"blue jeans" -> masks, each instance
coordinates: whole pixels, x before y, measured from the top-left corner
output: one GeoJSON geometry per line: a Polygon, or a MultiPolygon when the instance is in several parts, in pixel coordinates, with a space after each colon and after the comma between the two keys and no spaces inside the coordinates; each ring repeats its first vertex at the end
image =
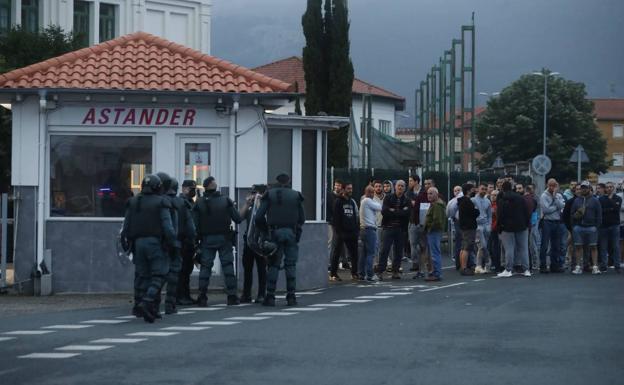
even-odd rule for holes
{"type": "Polygon", "coordinates": [[[362,242],[362,251],[359,258],[358,262],[359,264],[358,269],[359,275],[363,277],[372,278],[373,274],[373,262],[377,247],[377,229],[370,227],[361,230],[360,234],[360,238],[362,242]]]}
{"type": "Polygon", "coordinates": [[[585,227],[577,225],[573,227],[573,239],[575,246],[585,246],[596,247],[598,243],[598,230],[596,226],[585,227]]]}
{"type": "Polygon", "coordinates": [[[561,235],[561,222],[559,221],[543,220],[542,230],[541,231],[540,264],[540,268],[543,269],[547,267],[547,253],[550,248],[550,265],[551,269],[558,269],[563,266],[563,262],[560,256],[560,249],[561,243],[560,239],[561,235]]]}
{"type": "Polygon", "coordinates": [[[500,240],[502,243],[505,251],[506,261],[506,270],[513,271],[515,264],[520,264],[524,270],[529,270],[528,239],[528,229],[520,232],[502,232],[500,235],[500,240]]]}
{"type": "Polygon", "coordinates": [[[404,242],[403,243],[404,236],[402,228],[384,228],[382,231],[383,237],[382,235],[383,240],[381,250],[378,267],[378,273],[383,273],[387,267],[388,257],[393,244],[394,246],[394,253],[392,267],[394,272],[398,272],[400,267],[403,254],[404,242]]]}
{"type": "Polygon", "coordinates": [[[615,225],[604,228],[600,228],[600,263],[601,267],[606,268],[608,264],[608,254],[612,257],[615,268],[619,268],[620,264],[620,230],[618,225],[615,225]]]}
{"type": "Polygon", "coordinates": [[[441,272],[442,268],[441,263],[441,250],[440,248],[442,233],[436,231],[427,233],[427,240],[429,249],[431,256],[433,266],[433,270],[432,275],[439,278],[441,277],[441,272]]]}

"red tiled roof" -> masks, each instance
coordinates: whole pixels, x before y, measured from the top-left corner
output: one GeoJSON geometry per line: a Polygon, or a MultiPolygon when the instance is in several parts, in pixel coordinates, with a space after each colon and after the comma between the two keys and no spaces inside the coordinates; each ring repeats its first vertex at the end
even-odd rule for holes
{"type": "Polygon", "coordinates": [[[624,120],[624,99],[591,99],[594,103],[594,111],[597,120],[624,120]]]}
{"type": "MultiPolygon", "coordinates": [[[[264,74],[270,77],[282,80],[291,84],[290,90],[294,91],[295,80],[298,84],[300,93],[305,93],[306,88],[304,75],[303,60],[299,57],[293,56],[288,58],[276,61],[268,64],[253,68],[253,70],[264,74]]],[[[352,92],[360,94],[369,94],[398,100],[404,102],[405,98],[359,79],[354,78],[352,92]]]]}
{"type": "Polygon", "coordinates": [[[136,32],[97,45],[72,52],[35,64],[0,75],[0,88],[45,88],[166,91],[260,93],[287,92],[289,84],[223,60],[144,32],[136,32]]]}

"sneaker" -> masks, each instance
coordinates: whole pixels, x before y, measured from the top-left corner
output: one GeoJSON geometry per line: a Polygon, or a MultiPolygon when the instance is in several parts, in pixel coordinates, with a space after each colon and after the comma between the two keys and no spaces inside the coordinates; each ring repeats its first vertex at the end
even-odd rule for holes
{"type": "Polygon", "coordinates": [[[469,268],[466,268],[462,270],[460,274],[463,276],[472,276],[474,275],[474,271],[473,270],[469,268]]]}
{"type": "Polygon", "coordinates": [[[601,274],[601,272],[598,266],[594,265],[592,268],[592,274],[595,275],[601,274]]]}
{"type": "Polygon", "coordinates": [[[377,275],[377,274],[373,276],[371,280],[375,282],[382,281],[383,279],[381,275],[377,275]]]}
{"type": "Polygon", "coordinates": [[[524,271],[523,276],[526,277],[531,277],[531,274],[530,269],[529,271],[528,269],[524,271]]]}
{"type": "Polygon", "coordinates": [[[352,274],[351,276],[351,280],[354,281],[358,281],[363,279],[364,278],[360,278],[360,276],[356,274],[352,274]]]}
{"type": "Polygon", "coordinates": [[[485,273],[484,269],[481,266],[477,266],[475,269],[475,274],[481,274],[485,273]]]}
{"type": "Polygon", "coordinates": [[[367,276],[366,281],[371,282],[377,281],[375,280],[375,276],[372,277],[368,277],[367,276]]]}
{"type": "Polygon", "coordinates": [[[338,281],[342,281],[342,279],[337,275],[330,275],[329,280],[332,281],[336,282],[338,281]]]}
{"type": "Polygon", "coordinates": [[[549,272],[548,268],[544,266],[540,266],[539,270],[540,274],[548,274],[549,272]]]}
{"type": "Polygon", "coordinates": [[[392,274],[392,279],[395,280],[400,280],[401,278],[401,277],[400,273],[396,272],[392,274]]]}
{"type": "Polygon", "coordinates": [[[576,265],[575,269],[571,272],[573,273],[571,274],[580,275],[583,273],[582,269],[580,265],[576,265]]]}
{"type": "Polygon", "coordinates": [[[513,273],[512,272],[508,270],[504,270],[504,271],[498,274],[497,273],[497,277],[504,277],[502,278],[512,277],[513,273]]]}
{"type": "Polygon", "coordinates": [[[425,280],[427,282],[434,282],[441,281],[441,278],[433,275],[429,275],[425,280]]]}

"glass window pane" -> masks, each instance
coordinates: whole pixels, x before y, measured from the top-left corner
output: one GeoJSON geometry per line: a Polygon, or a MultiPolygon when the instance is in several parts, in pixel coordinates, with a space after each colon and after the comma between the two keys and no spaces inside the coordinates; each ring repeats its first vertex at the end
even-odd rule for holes
{"type": "Polygon", "coordinates": [[[115,31],[116,21],[115,23],[116,6],[112,4],[100,3],[99,28],[99,35],[100,43],[115,38],[115,31]]]}
{"type": "Polygon", "coordinates": [[[186,143],[184,149],[185,153],[184,168],[184,180],[196,180],[198,191],[202,191],[203,187],[202,187],[204,179],[212,175],[211,172],[211,147],[210,143],[186,143]]]}
{"type": "Polygon", "coordinates": [[[52,135],[50,141],[50,215],[54,217],[124,217],[126,200],[140,191],[140,184],[144,175],[152,172],[152,138],[148,136],[90,136],[52,135]]]}
{"type": "Polygon", "coordinates": [[[270,129],[268,132],[268,171],[267,175],[269,184],[274,184],[276,176],[282,173],[287,173],[292,177],[292,130],[276,129],[270,129]]]}
{"type": "Polygon", "coordinates": [[[26,31],[36,33],[39,29],[39,0],[22,0],[21,18],[21,22],[22,28],[26,31]]]}
{"type": "Polygon", "coordinates": [[[74,3],[74,16],[73,20],[74,24],[74,28],[73,32],[76,36],[82,47],[85,47],[89,46],[90,38],[90,33],[89,35],[90,27],[90,4],[86,1],[82,1],[76,0],[74,3]]]}
{"type": "Polygon", "coordinates": [[[316,220],[316,208],[317,176],[317,132],[312,130],[303,130],[302,137],[302,193],[304,197],[304,207],[306,216],[306,220],[316,220]]]}
{"type": "Polygon", "coordinates": [[[11,6],[12,0],[0,0],[0,36],[4,36],[9,31],[11,24],[11,6]]]}

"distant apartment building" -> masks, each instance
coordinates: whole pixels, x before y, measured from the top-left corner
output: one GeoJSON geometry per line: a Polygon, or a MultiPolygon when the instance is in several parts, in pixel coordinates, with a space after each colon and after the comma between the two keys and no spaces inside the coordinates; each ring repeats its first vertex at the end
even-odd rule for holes
{"type": "Polygon", "coordinates": [[[26,30],[34,32],[51,25],[59,25],[65,32],[73,31],[82,41],[85,47],[100,43],[127,34],[138,31],[144,31],[209,54],[210,46],[211,0],[0,0],[0,38],[14,25],[20,25],[26,30]]]}
{"type": "Polygon", "coordinates": [[[600,131],[607,142],[607,161],[611,163],[611,167],[609,167],[608,172],[605,176],[607,178],[612,177],[619,182],[624,178],[624,99],[591,99],[594,103],[595,122],[600,131]]]}

